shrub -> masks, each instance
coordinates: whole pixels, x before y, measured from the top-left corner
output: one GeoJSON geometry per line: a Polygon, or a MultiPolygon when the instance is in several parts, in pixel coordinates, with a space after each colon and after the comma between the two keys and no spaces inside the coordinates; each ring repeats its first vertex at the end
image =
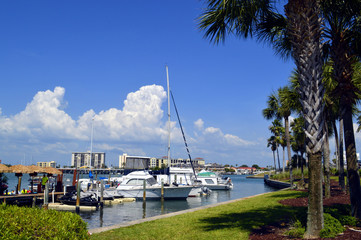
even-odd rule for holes
{"type": "MultiPolygon", "coordinates": [[[[283,172],[277,174],[271,175],[271,179],[278,180],[289,180],[290,176],[289,172],[287,171],[283,173],[283,172]]],[[[293,178],[295,179],[299,179],[303,176],[302,175],[301,169],[293,169],[293,178]]],[[[307,178],[308,176],[308,169],[306,168],[304,168],[304,177],[307,178]]]]}
{"type": "Polygon", "coordinates": [[[331,238],[335,237],[338,233],[342,233],[345,229],[342,225],[337,219],[333,217],[329,214],[328,213],[324,213],[324,227],[320,232],[320,237],[325,238],[331,238]]]}
{"type": "Polygon", "coordinates": [[[299,220],[295,220],[297,221],[293,224],[293,226],[290,230],[286,232],[286,236],[287,235],[293,238],[302,238],[305,232],[305,226],[304,228],[299,220]]]}
{"type": "Polygon", "coordinates": [[[339,220],[342,225],[355,226],[358,224],[358,220],[354,217],[350,216],[351,210],[350,205],[338,204],[336,205],[331,206],[333,207],[326,207],[324,210],[324,212],[329,214],[333,217],[339,220]]]}
{"type": "Polygon", "coordinates": [[[75,239],[89,239],[86,223],[81,219],[79,215],[69,212],[60,212],[53,210],[45,210],[37,208],[21,207],[2,204],[0,207],[0,239],[75,239]]]}

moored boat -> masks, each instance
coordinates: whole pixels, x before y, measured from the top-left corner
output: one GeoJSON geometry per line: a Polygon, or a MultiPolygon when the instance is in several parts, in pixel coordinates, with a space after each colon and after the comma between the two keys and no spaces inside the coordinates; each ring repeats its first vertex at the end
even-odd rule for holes
{"type": "Polygon", "coordinates": [[[197,180],[201,182],[202,185],[212,190],[229,190],[233,189],[233,184],[231,180],[231,178],[227,177],[226,178],[222,178],[215,173],[214,172],[202,170],[202,171],[197,174],[197,180]]]}
{"type": "MultiPolygon", "coordinates": [[[[99,205],[99,201],[97,196],[93,193],[88,193],[80,192],[80,206],[97,206],[99,205]]],[[[77,194],[76,191],[72,191],[72,192],[67,193],[59,199],[60,202],[64,204],[71,205],[76,205],[77,198],[77,194]]]]}
{"type": "MultiPolygon", "coordinates": [[[[124,180],[120,183],[116,189],[118,194],[122,195],[126,198],[131,198],[142,199],[144,192],[144,180],[145,182],[145,194],[146,199],[160,200],[162,196],[162,185],[158,183],[152,175],[150,175],[148,171],[134,171],[125,176],[124,175],[124,180]]],[[[189,186],[173,184],[169,186],[165,184],[163,187],[163,194],[164,200],[176,199],[179,200],[185,200],[188,196],[193,187],[189,186]]]]}

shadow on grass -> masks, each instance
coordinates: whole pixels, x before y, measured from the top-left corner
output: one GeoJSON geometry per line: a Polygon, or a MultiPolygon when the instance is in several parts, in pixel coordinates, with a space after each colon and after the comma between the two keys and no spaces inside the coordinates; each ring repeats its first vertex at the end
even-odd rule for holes
{"type": "MultiPolygon", "coordinates": [[[[251,232],[262,227],[266,225],[275,224],[280,225],[286,224],[291,221],[295,219],[295,216],[301,216],[306,214],[308,208],[302,207],[292,207],[281,205],[275,205],[268,207],[263,207],[261,203],[259,208],[254,208],[248,211],[242,211],[231,213],[221,213],[216,216],[201,219],[201,222],[205,225],[202,227],[204,231],[208,231],[239,228],[242,231],[246,231],[251,232]]],[[[303,193],[298,194],[294,192],[286,192],[286,191],[279,194],[269,196],[269,198],[277,198],[284,199],[292,197],[301,197],[305,194],[303,193]]]]}
{"type": "Polygon", "coordinates": [[[281,192],[278,193],[280,194],[273,194],[267,197],[272,198],[280,198],[284,199],[289,198],[295,198],[306,197],[308,196],[308,192],[304,192],[300,191],[296,192],[293,190],[285,190],[281,192]]]}

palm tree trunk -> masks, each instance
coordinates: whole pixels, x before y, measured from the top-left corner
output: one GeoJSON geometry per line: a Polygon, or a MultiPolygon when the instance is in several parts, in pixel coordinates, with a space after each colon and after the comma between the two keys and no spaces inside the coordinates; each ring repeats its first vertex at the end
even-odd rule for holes
{"type": "Polygon", "coordinates": [[[292,55],[295,61],[299,75],[300,93],[303,110],[303,114],[305,121],[306,149],[309,161],[309,193],[307,225],[305,236],[307,238],[318,238],[323,225],[322,163],[322,153],[324,138],[325,138],[324,131],[323,98],[324,90],[322,82],[322,68],[323,64],[322,57],[321,30],[321,22],[319,1],[311,0],[289,0],[285,8],[288,19],[288,27],[292,49],[292,55]]]}
{"type": "Polygon", "coordinates": [[[343,109],[342,114],[344,122],[344,126],[345,144],[346,150],[347,170],[347,174],[350,192],[351,208],[352,216],[356,217],[361,219],[361,194],[360,181],[360,177],[358,173],[358,166],[356,152],[355,140],[353,127],[352,114],[352,110],[351,106],[342,105],[343,109]]]}
{"type": "Polygon", "coordinates": [[[283,160],[282,171],[284,174],[285,170],[285,150],[283,146],[283,160]]]}
{"type": "Polygon", "coordinates": [[[301,151],[301,181],[304,182],[304,168],[303,155],[303,151],[301,151]]]}
{"type": "Polygon", "coordinates": [[[322,183],[322,170],[320,171],[322,168],[322,156],[321,152],[317,152],[319,153],[309,155],[309,188],[308,201],[307,230],[305,234],[305,238],[314,238],[319,236],[319,232],[323,227],[323,206],[322,183]]]}
{"type": "Polygon", "coordinates": [[[278,163],[278,171],[280,172],[281,171],[280,160],[278,148],[277,147],[277,151],[278,163]]]}
{"type": "Polygon", "coordinates": [[[336,169],[339,170],[339,158],[340,160],[339,153],[339,148],[338,133],[336,123],[336,121],[332,121],[333,130],[334,130],[335,141],[336,157],[336,169]]]}
{"type": "Polygon", "coordinates": [[[324,164],[324,177],[325,189],[325,193],[324,191],[325,198],[329,198],[331,196],[330,193],[330,154],[328,137],[328,133],[327,126],[325,126],[326,137],[325,140],[323,152],[324,164]]]}
{"type": "Polygon", "coordinates": [[[290,163],[290,178],[291,188],[293,184],[292,165],[291,152],[290,142],[289,125],[289,121],[288,117],[286,117],[284,118],[285,122],[285,138],[286,136],[287,149],[288,159],[290,163]]]}
{"type": "Polygon", "coordinates": [[[274,167],[276,173],[276,162],[275,151],[273,151],[274,163],[274,167]]]}
{"type": "Polygon", "coordinates": [[[339,184],[341,188],[341,189],[344,193],[346,191],[345,184],[345,180],[344,165],[343,150],[343,146],[344,138],[343,140],[344,128],[343,119],[340,119],[339,123],[340,127],[339,126],[340,133],[339,150],[339,184]]]}

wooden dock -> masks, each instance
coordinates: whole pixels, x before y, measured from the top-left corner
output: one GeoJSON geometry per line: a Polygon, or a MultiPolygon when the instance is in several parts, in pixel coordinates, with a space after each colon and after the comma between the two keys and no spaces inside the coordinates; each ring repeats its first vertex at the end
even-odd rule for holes
{"type": "MultiPolygon", "coordinates": [[[[36,203],[37,199],[44,199],[44,193],[36,193],[34,194],[26,194],[6,195],[1,195],[0,198],[0,203],[10,204],[25,205],[33,203],[36,203]]],[[[64,194],[64,192],[54,192],[54,199],[56,200],[59,196],[63,196],[64,194]]],[[[53,192],[49,192],[49,199],[52,199],[53,195],[53,192]]]]}

